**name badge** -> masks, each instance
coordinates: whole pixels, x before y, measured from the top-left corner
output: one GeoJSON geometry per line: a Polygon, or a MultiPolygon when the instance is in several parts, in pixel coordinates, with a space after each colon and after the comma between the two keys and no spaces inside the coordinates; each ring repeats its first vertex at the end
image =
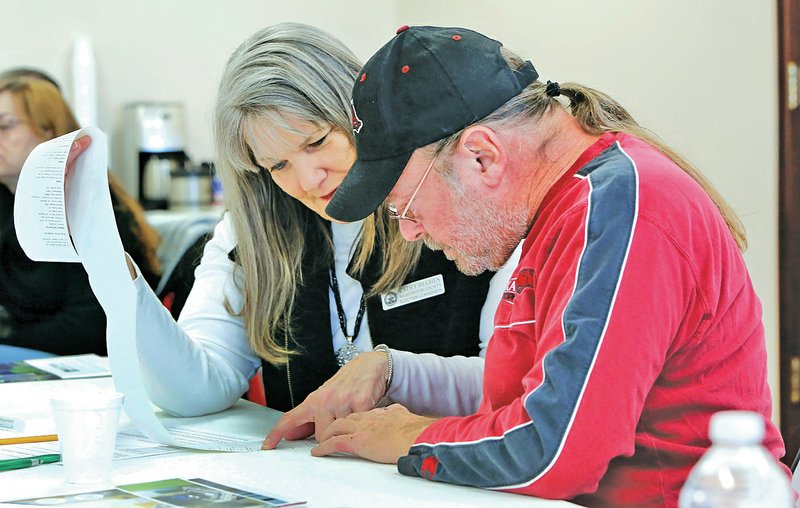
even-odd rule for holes
{"type": "Polygon", "coordinates": [[[381,295],[382,307],[384,311],[398,307],[446,293],[442,274],[439,274],[434,276],[419,280],[402,286],[396,291],[391,291],[381,295]]]}

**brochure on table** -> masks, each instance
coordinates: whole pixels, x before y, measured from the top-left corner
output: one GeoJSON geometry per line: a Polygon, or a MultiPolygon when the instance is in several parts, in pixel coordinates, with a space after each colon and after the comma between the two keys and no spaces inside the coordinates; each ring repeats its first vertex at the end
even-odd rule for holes
{"type": "Polygon", "coordinates": [[[0,363],[0,383],[13,383],[18,382],[41,381],[59,379],[56,375],[44,371],[29,364],[25,361],[15,361],[7,363],[0,363]]]}
{"type": "Polygon", "coordinates": [[[113,212],[107,178],[107,137],[97,127],[86,127],[37,146],[26,160],[19,178],[15,199],[14,220],[20,244],[30,258],[39,261],[81,262],[88,274],[90,284],[107,317],[107,329],[109,361],[116,389],[125,394],[124,409],[129,418],[144,435],[159,443],[198,449],[238,451],[251,450],[255,447],[199,442],[167,429],[156,415],[141,378],[136,341],[136,291],[128,269],[113,212]],[[75,139],[86,134],[92,139],[89,147],[78,159],[67,176],[66,171],[67,156],[75,139]]]}
{"type": "Polygon", "coordinates": [[[284,507],[305,505],[305,501],[290,501],[274,494],[258,493],[241,488],[220,484],[199,478],[187,480],[174,478],[150,482],[117,486],[116,488],[58,496],[54,496],[3,502],[9,505],[72,505],[97,507],[146,506],[169,507],[173,506],[190,507],[209,507],[214,506],[237,507],[284,507]]]}
{"type": "Polygon", "coordinates": [[[61,379],[74,379],[94,377],[111,376],[108,359],[94,354],[84,354],[82,355],[75,355],[43,358],[24,360],[0,364],[0,383],[61,379]]]}

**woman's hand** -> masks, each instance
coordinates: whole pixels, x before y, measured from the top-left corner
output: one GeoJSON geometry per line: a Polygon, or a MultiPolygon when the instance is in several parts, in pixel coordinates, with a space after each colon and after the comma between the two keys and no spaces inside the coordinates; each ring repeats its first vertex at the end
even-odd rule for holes
{"type": "Polygon", "coordinates": [[[79,155],[84,152],[88,148],[91,143],[91,138],[88,136],[83,136],[74,140],[69,152],[66,165],[66,169],[65,174],[69,174],[73,170],[75,162],[79,155]]]}
{"type": "MultiPolygon", "coordinates": [[[[79,156],[87,150],[91,143],[91,139],[87,134],[74,140],[67,158],[65,173],[67,175],[74,170],[75,163],[79,156]]],[[[134,281],[137,277],[137,272],[129,256],[125,255],[127,265],[132,279],[134,281]]],[[[69,222],[67,222],[67,226],[69,229],[69,222]]]]}
{"type": "Polygon", "coordinates": [[[345,418],[352,413],[367,411],[375,407],[384,395],[388,373],[388,364],[386,352],[378,351],[362,353],[343,367],[317,390],[308,395],[304,402],[282,416],[263,443],[262,449],[274,449],[281,439],[293,440],[306,438],[312,434],[319,436],[337,419],[345,418]]]}
{"type": "MultiPolygon", "coordinates": [[[[87,149],[91,142],[91,138],[84,136],[73,141],[73,143],[68,154],[65,170],[65,176],[69,174],[73,170],[75,162],[80,154],[84,152],[87,149]]],[[[68,234],[71,236],[70,224],[67,216],[66,226],[68,234]]]]}

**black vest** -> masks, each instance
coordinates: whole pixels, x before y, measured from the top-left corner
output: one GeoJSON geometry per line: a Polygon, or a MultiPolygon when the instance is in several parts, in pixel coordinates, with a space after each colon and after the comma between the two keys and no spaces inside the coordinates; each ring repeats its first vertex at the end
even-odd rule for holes
{"type": "MultiPolygon", "coordinates": [[[[488,272],[478,276],[464,276],[442,253],[423,248],[419,262],[404,282],[405,284],[441,274],[444,282],[445,293],[384,311],[379,296],[367,299],[368,323],[372,340],[375,344],[383,343],[392,348],[418,353],[432,353],[442,356],[476,356],[479,352],[479,327],[481,310],[486,298],[490,280],[494,273],[488,272]]],[[[290,356],[288,365],[277,367],[262,361],[264,387],[268,406],[283,411],[292,409],[337,372],[338,366],[333,349],[329,297],[329,276],[330,256],[321,254],[328,251],[322,247],[326,241],[320,227],[308,227],[305,236],[305,252],[302,262],[304,279],[294,303],[293,336],[287,343],[300,353],[290,356]]],[[[370,287],[378,280],[383,253],[374,251],[362,276],[357,278],[364,288],[370,287]]],[[[279,335],[280,344],[285,344],[285,335],[279,335]]]]}

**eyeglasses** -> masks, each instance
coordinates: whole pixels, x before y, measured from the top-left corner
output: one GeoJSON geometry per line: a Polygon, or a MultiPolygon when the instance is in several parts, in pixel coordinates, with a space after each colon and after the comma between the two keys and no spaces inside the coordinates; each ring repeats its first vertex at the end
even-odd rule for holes
{"type": "Polygon", "coordinates": [[[24,121],[10,117],[5,117],[7,118],[0,119],[0,134],[4,134],[16,127],[18,125],[27,123],[24,121]]]}
{"type": "Polygon", "coordinates": [[[437,156],[434,156],[408,201],[401,214],[397,214],[397,206],[390,202],[387,206],[389,213],[389,218],[397,220],[405,220],[416,224],[416,221],[413,215],[409,215],[409,210],[412,203],[436,160],[437,156]]]}

